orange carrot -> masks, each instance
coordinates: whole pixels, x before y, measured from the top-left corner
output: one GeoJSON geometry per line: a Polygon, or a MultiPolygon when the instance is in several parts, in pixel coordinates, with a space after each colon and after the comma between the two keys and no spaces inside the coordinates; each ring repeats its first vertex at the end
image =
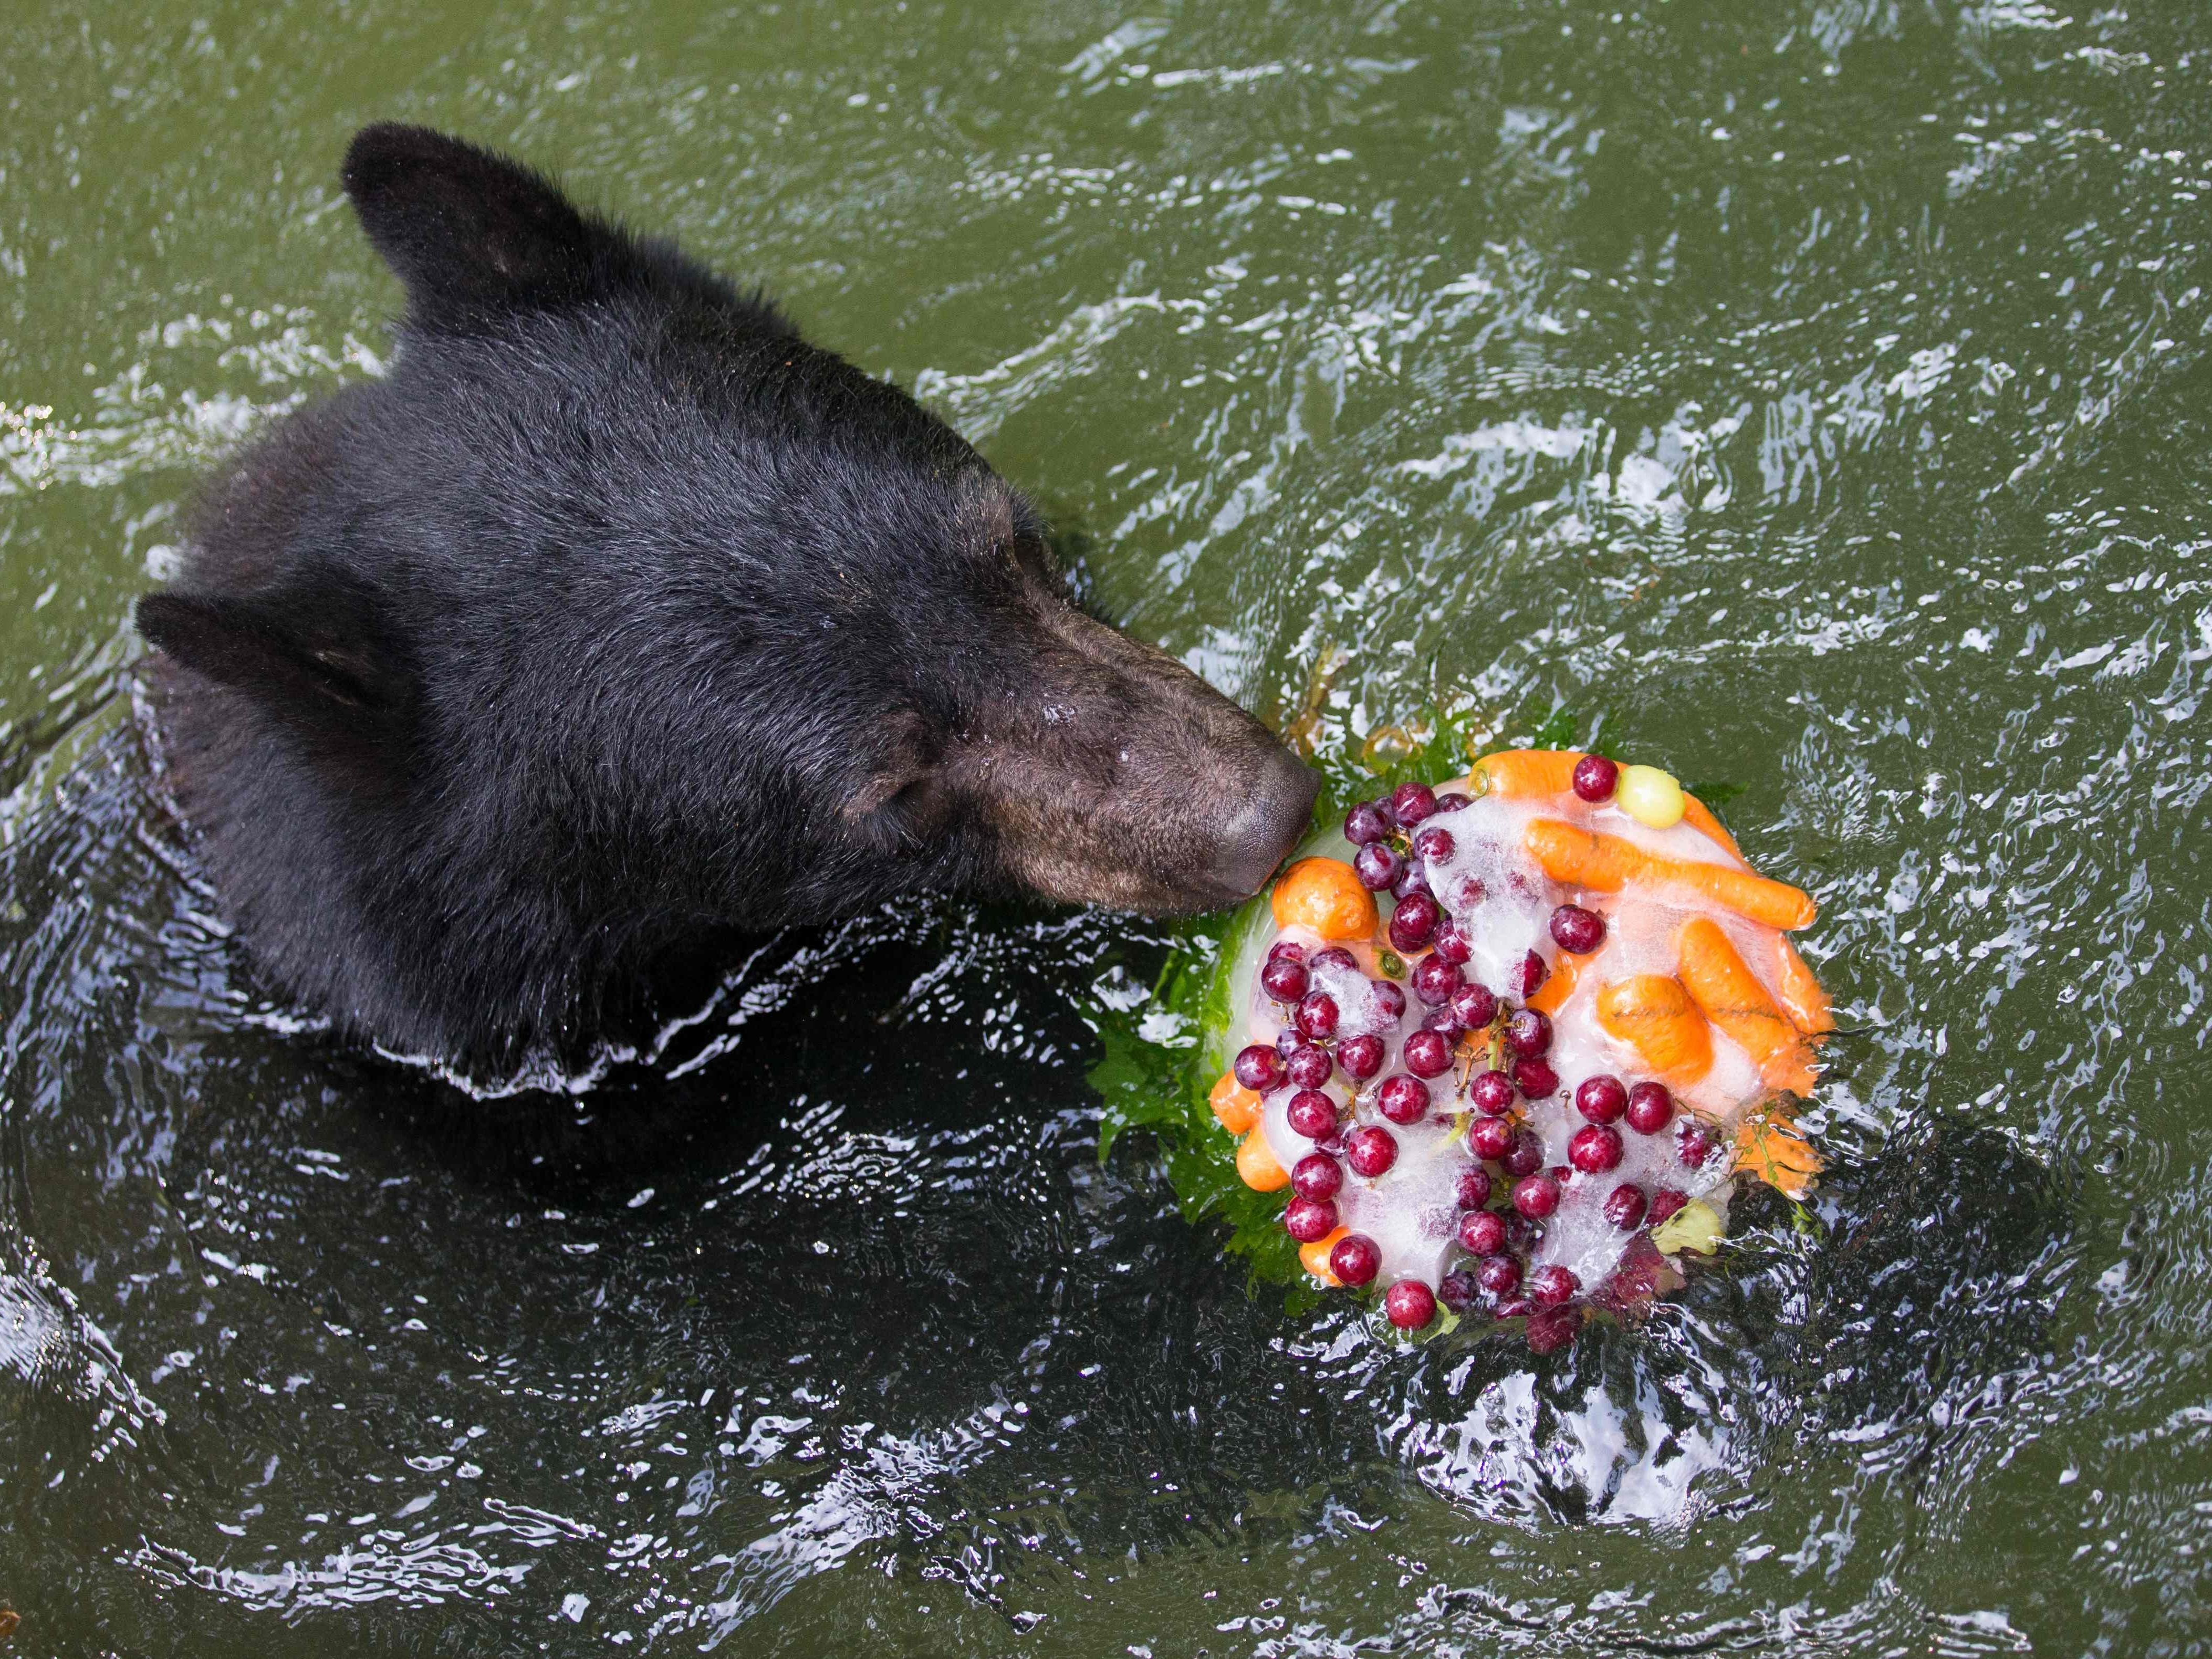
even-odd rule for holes
{"type": "Polygon", "coordinates": [[[1636,1048],[1653,1070],[1674,1081],[1686,1084],[1700,1079],[1711,1067],[1712,1057],[1710,1028],[1680,981],[1667,975],[1641,974],[1603,986],[1595,1003],[1600,1023],[1608,1034],[1636,1048]]]}
{"type": "Polygon", "coordinates": [[[1329,1260],[1336,1243],[1348,1235],[1348,1227],[1340,1226],[1322,1238],[1300,1247],[1299,1256],[1306,1272],[1326,1285],[1335,1288],[1340,1282],[1330,1269],[1329,1260]]]}
{"type": "Polygon", "coordinates": [[[1579,955],[1562,950],[1559,953],[1549,976],[1535,994],[1524,999],[1526,1006],[1550,1016],[1555,1015],[1573,994],[1583,966],[1595,954],[1579,955]]]}
{"type": "Polygon", "coordinates": [[[1361,884],[1350,865],[1334,858],[1313,857],[1293,863],[1275,886],[1270,902],[1278,927],[1304,925],[1331,940],[1364,939],[1372,933],[1377,923],[1377,908],[1372,895],[1361,884]]]}
{"type": "Polygon", "coordinates": [[[1553,879],[1600,891],[1619,891],[1640,872],[1646,855],[1632,843],[1620,837],[1589,830],[1557,819],[1540,818],[1531,821],[1524,833],[1524,847],[1553,879]]]}
{"type": "Polygon", "coordinates": [[[1759,1066],[1766,1086],[1809,1097],[1816,1081],[1803,1038],[1742,959],[1723,929],[1708,917],[1696,917],[1684,922],[1677,932],[1680,981],[1707,1018],[1741,1047],[1759,1066]]]}
{"type": "Polygon", "coordinates": [[[1734,857],[1741,860],[1742,854],[1734,837],[1705,805],[1693,796],[1685,794],[1684,820],[1723,848],[1734,857]]]}
{"type": "Polygon", "coordinates": [[[1469,781],[1478,787],[1479,793],[1496,793],[1510,799],[1570,792],[1574,768],[1584,757],[1581,751],[1526,749],[1496,751],[1474,762],[1469,781]]]}
{"type": "Polygon", "coordinates": [[[1790,1197],[1803,1198],[1825,1164],[1821,1155],[1808,1143],[1786,1109],[1778,1107],[1747,1118],[1739,1127],[1735,1168],[1749,1173],[1790,1197]]]}
{"type": "Polygon", "coordinates": [[[1765,925],[1787,930],[1809,925],[1817,913],[1812,899],[1798,889],[1743,870],[1651,854],[1623,837],[1588,830],[1557,819],[1540,818],[1531,821],[1524,833],[1524,846],[1553,879],[1601,891],[1617,891],[1630,883],[1679,884],[1765,925]]]}
{"type": "Polygon", "coordinates": [[[1210,1091],[1209,1103],[1216,1118],[1232,1136],[1242,1135],[1251,1129],[1261,1114],[1261,1096],[1239,1084],[1233,1072],[1224,1073],[1210,1091]]]}
{"type": "Polygon", "coordinates": [[[1255,1129],[1246,1135],[1239,1146],[1236,1160],[1238,1175],[1247,1186],[1259,1192],[1273,1192],[1288,1185],[1291,1176],[1274,1158],[1262,1134],[1255,1129]]]}
{"type": "Polygon", "coordinates": [[[1799,1030],[1815,1036],[1834,1030],[1835,1024],[1827,995],[1798,951],[1786,936],[1776,939],[1781,1004],[1799,1030]]]}

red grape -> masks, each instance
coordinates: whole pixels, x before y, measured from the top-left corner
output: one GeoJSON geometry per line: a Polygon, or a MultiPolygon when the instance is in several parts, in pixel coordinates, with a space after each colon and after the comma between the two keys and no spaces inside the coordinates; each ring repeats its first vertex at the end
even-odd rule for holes
{"type": "Polygon", "coordinates": [[[1531,1100],[1546,1098],[1558,1088],[1559,1079],[1557,1071],[1547,1060],[1541,1059],[1523,1059],[1515,1061],[1512,1075],[1516,1086],[1523,1096],[1531,1100]]]}
{"type": "Polygon", "coordinates": [[[1545,1054],[1550,1048],[1553,1040],[1552,1021],[1541,1011],[1524,1007],[1515,1011],[1507,1020],[1504,1034],[1507,1046],[1516,1056],[1535,1058],[1545,1054]]]}
{"type": "Polygon", "coordinates": [[[1488,1173],[1478,1165],[1462,1170],[1457,1179],[1455,1196],[1458,1207],[1462,1210],[1480,1210],[1487,1203],[1492,1193],[1492,1184],[1488,1173]]]}
{"type": "Polygon", "coordinates": [[[1458,965],[1433,952],[1421,957],[1413,966],[1411,979],[1413,993],[1424,1004],[1432,1006],[1446,1004],[1464,980],[1463,969],[1458,965]]]}
{"type": "Polygon", "coordinates": [[[1598,949],[1606,937],[1607,925],[1602,915],[1576,904],[1561,904],[1553,910],[1549,923],[1550,934],[1561,949],[1578,954],[1587,954],[1598,949]]]}
{"type": "Polygon", "coordinates": [[[1440,825],[1427,825],[1414,834],[1412,844],[1415,854],[1425,860],[1443,862],[1451,859],[1455,852],[1455,842],[1450,832],[1440,825]]]}
{"type": "Polygon", "coordinates": [[[1540,1306],[1552,1307],[1566,1303],[1580,1290],[1580,1282],[1577,1275],[1563,1265],[1553,1263],[1537,1267],[1529,1278],[1529,1292],[1540,1306]]]}
{"type": "Polygon", "coordinates": [[[1291,1171],[1291,1188],[1298,1196],[1318,1200],[1333,1198],[1340,1188],[1343,1179],[1342,1169],[1335,1158],[1323,1152],[1315,1152],[1298,1159],[1291,1171]]]}
{"type": "Polygon", "coordinates": [[[1531,950],[1526,954],[1520,969],[1520,994],[1524,997],[1534,995],[1549,976],[1549,967],[1537,951],[1531,950]]]}
{"type": "Polygon", "coordinates": [[[1294,1196],[1286,1207],[1284,1215],[1284,1225],[1292,1238],[1301,1243],[1315,1243],[1334,1231],[1339,1222],[1337,1206],[1329,1199],[1294,1196]]]}
{"type": "Polygon", "coordinates": [[[1580,1114],[1591,1123],[1608,1124],[1620,1121],[1628,1104],[1628,1093],[1618,1078],[1607,1074],[1599,1074],[1586,1079],[1575,1089],[1574,1103],[1580,1114]]]}
{"type": "Polygon", "coordinates": [[[1389,834],[1391,826],[1380,805],[1372,800],[1356,803],[1346,813],[1343,829],[1344,838],[1356,846],[1363,846],[1383,840],[1389,834]]]}
{"type": "Polygon", "coordinates": [[[1601,756],[1593,754],[1585,756],[1574,768],[1571,781],[1574,793],[1583,801],[1593,804],[1601,803],[1612,796],[1617,785],[1619,769],[1615,763],[1601,756]]]}
{"type": "Polygon", "coordinates": [[[1622,1160],[1623,1148],[1620,1133],[1613,1127],[1592,1123],[1577,1129],[1569,1141],[1569,1159],[1575,1169],[1586,1174],[1599,1174],[1615,1169],[1622,1160]]]}
{"type": "Polygon", "coordinates": [[[1510,1078],[1503,1071],[1492,1069],[1485,1071],[1474,1077],[1470,1091],[1470,1097],[1480,1110],[1492,1117],[1501,1117],[1511,1109],[1516,1097],[1510,1078]]]}
{"type": "Polygon", "coordinates": [[[1504,1297],[1517,1287],[1522,1277],[1521,1263],[1511,1255],[1492,1254],[1482,1258],[1475,1269],[1475,1276],[1480,1285],[1494,1296],[1504,1297]]]}
{"type": "Polygon", "coordinates": [[[1353,861],[1354,872],[1360,883],[1372,892],[1390,888],[1404,872],[1405,862],[1401,855],[1386,842],[1378,841],[1359,847],[1353,861]]]}
{"type": "Polygon", "coordinates": [[[1389,799],[1389,811],[1399,826],[1409,829],[1436,811],[1436,797],[1429,787],[1417,781],[1409,781],[1398,785],[1389,799]]]}
{"type": "Polygon", "coordinates": [[[1408,954],[1420,950],[1429,943],[1442,914],[1432,896],[1416,892],[1401,899],[1389,923],[1389,937],[1394,949],[1408,954]]]}
{"type": "Polygon", "coordinates": [[[1379,1036],[1365,1034],[1345,1039],[1337,1045],[1334,1056],[1347,1075],[1357,1081],[1364,1081],[1375,1076],[1381,1067],[1384,1056],[1384,1043],[1379,1036]]]}
{"type": "Polygon", "coordinates": [[[1281,1058],[1273,1048],[1255,1043],[1242,1049],[1236,1057],[1232,1070],[1241,1086],[1265,1094],[1280,1085],[1285,1078],[1285,1066],[1281,1058]]]}
{"type": "Polygon", "coordinates": [[[1286,1118],[1290,1127],[1296,1133],[1310,1139],[1320,1140],[1336,1128],[1339,1121],[1337,1103],[1328,1096],[1318,1091],[1302,1091],[1293,1096],[1286,1109],[1286,1118]]]}
{"type": "Polygon", "coordinates": [[[1647,1218],[1649,1224],[1655,1228],[1662,1225],[1680,1210],[1688,1200],[1686,1194],[1674,1188],[1661,1188],[1651,1196],[1647,1218]]]}
{"type": "Polygon", "coordinates": [[[1445,915],[1438,923],[1431,940],[1431,947],[1435,955],[1455,964],[1465,964],[1472,957],[1472,945],[1456,920],[1445,915]]]}
{"type": "Polygon", "coordinates": [[[1349,950],[1340,946],[1332,946],[1317,952],[1311,959],[1313,968],[1330,967],[1356,970],[1360,967],[1358,959],[1349,950]]]}
{"type": "Polygon", "coordinates": [[[1339,1023],[1340,1012],[1336,1001],[1324,991],[1310,992],[1299,1004],[1294,1016],[1295,1025],[1300,1033],[1311,1040],[1319,1041],[1333,1036],[1339,1023]]]}
{"type": "Polygon", "coordinates": [[[1573,1306],[1561,1306],[1541,1310],[1530,1315],[1526,1330],[1527,1341],[1531,1351],[1540,1354],[1552,1352],[1571,1341],[1581,1324],[1581,1310],[1573,1306]]]}
{"type": "Polygon", "coordinates": [[[1378,1126],[1369,1125],[1354,1129],[1346,1136],[1346,1158],[1353,1172],[1365,1178],[1379,1177],[1394,1165],[1397,1154],[1397,1140],[1389,1131],[1378,1126]]]}
{"type": "Polygon", "coordinates": [[[1406,1330],[1418,1330],[1428,1325],[1436,1315],[1437,1298],[1427,1285],[1417,1280],[1404,1280],[1392,1285],[1384,1297],[1386,1316],[1394,1326],[1406,1330]]]}
{"type": "Polygon", "coordinates": [[[1412,1033],[1406,1038],[1403,1048],[1403,1060],[1407,1070],[1422,1078],[1436,1077],[1449,1070],[1452,1061],[1453,1044],[1442,1032],[1423,1029],[1412,1033]]]}
{"type": "Polygon", "coordinates": [[[1510,1192],[1511,1201],[1517,1211],[1532,1220],[1540,1220],[1553,1212],[1559,1206],[1560,1193],[1558,1182],[1547,1174],[1532,1174],[1516,1180],[1510,1192]]]}
{"type": "Polygon", "coordinates": [[[1429,1086],[1419,1079],[1401,1073],[1395,1073],[1382,1081],[1377,1091],[1377,1107],[1387,1120],[1406,1126],[1420,1121],[1428,1112],[1431,1098],[1429,1086]]]}
{"type": "MultiPolygon", "coordinates": [[[[1516,1178],[1529,1176],[1543,1167],[1542,1144],[1532,1132],[1522,1129],[1515,1132],[1510,1147],[1498,1161],[1505,1173],[1516,1178]]],[[[1483,1120],[1492,1121],[1503,1120],[1483,1120]]]]}
{"type": "Polygon", "coordinates": [[[1514,1146],[1515,1130],[1510,1120],[1501,1116],[1475,1118],[1470,1125],[1468,1136],[1470,1147],[1479,1158],[1493,1160],[1503,1159],[1514,1146]]]}
{"type": "Polygon", "coordinates": [[[1458,1224],[1458,1238],[1463,1248],[1477,1256],[1494,1256],[1505,1247],[1506,1230],[1504,1219],[1497,1212],[1485,1209],[1474,1209],[1462,1214],[1458,1224]]]}
{"type": "Polygon", "coordinates": [[[1262,988],[1271,998],[1280,1002],[1296,1002],[1307,994],[1310,985],[1309,970],[1303,963],[1286,957],[1272,957],[1264,964],[1261,975],[1262,988]]]}
{"type": "Polygon", "coordinates": [[[1392,981],[1386,979],[1374,981],[1373,1000],[1382,1011],[1388,1020],[1394,1024],[1402,1018],[1407,1005],[1407,996],[1403,988],[1392,981]]]}
{"type": "Polygon", "coordinates": [[[1290,1081],[1301,1090],[1318,1090],[1327,1083],[1335,1068],[1334,1061],[1328,1049],[1310,1045],[1303,1045],[1287,1056],[1286,1069],[1290,1081]]]}
{"type": "Polygon", "coordinates": [[[1495,1016],[1498,1006],[1497,998],[1486,987],[1474,983],[1464,983],[1453,989],[1449,1005],[1462,1026],[1470,1029],[1480,1029],[1487,1026],[1495,1016]]]}
{"type": "Polygon", "coordinates": [[[1717,1148],[1717,1142],[1702,1125],[1692,1122],[1685,1126],[1678,1139],[1678,1152],[1682,1163],[1692,1168],[1702,1166],[1713,1157],[1717,1148]]]}
{"type": "Polygon", "coordinates": [[[1372,1239],[1362,1234],[1348,1234],[1333,1248],[1329,1260],[1330,1271],[1339,1281],[1346,1285],[1358,1286],[1371,1282],[1379,1269],[1381,1258],[1380,1249],[1372,1239]]]}
{"type": "Polygon", "coordinates": [[[1602,1212],[1607,1222],[1620,1231],[1633,1231],[1641,1224],[1646,1213],[1647,1201],[1642,1188],[1632,1182],[1623,1182],[1614,1188],[1604,1201],[1602,1212]]]}
{"type": "Polygon", "coordinates": [[[1672,1095],[1663,1084],[1644,1080],[1629,1091],[1626,1104],[1626,1121],[1631,1128],[1645,1134],[1656,1134],[1673,1119],[1674,1109],[1672,1095]]]}
{"type": "Polygon", "coordinates": [[[1443,1276],[1437,1289],[1437,1300],[1454,1314],[1463,1314],[1475,1303],[1479,1293],[1479,1287],[1473,1274],[1462,1271],[1455,1271],[1443,1276]]]}

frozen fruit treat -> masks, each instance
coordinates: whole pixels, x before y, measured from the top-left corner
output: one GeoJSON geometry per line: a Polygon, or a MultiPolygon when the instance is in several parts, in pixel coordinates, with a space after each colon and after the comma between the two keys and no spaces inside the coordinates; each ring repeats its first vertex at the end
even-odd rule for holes
{"type": "Polygon", "coordinates": [[[1516,750],[1484,756],[1465,779],[1436,789],[1413,783],[1351,807],[1341,827],[1309,842],[1226,950],[1228,995],[1211,1104],[1249,1188],[1284,1194],[1283,1222],[1314,1280],[1374,1296],[1394,1327],[1416,1332],[1439,1318],[1522,1319],[1540,1352],[1568,1342],[1590,1308],[1629,1312],[1681,1282],[1682,1255],[1716,1250],[1736,1178],[1746,1174],[1802,1197],[1821,1168],[1791,1109],[1814,1089],[1828,1004],[1787,934],[1814,920],[1806,893],[1752,871],[1724,827],[1662,769],[1570,750],[1516,750]]]}

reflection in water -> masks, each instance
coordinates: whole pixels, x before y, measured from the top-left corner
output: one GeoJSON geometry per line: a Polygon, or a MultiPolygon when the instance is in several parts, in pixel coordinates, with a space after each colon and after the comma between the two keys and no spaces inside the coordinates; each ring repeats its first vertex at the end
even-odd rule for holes
{"type": "Polygon", "coordinates": [[[2197,14],[1832,4],[1641,14],[1498,3],[1431,18],[1395,6],[1082,18],[808,9],[781,33],[691,14],[524,13],[465,39],[377,9],[359,42],[279,8],[221,26],[140,12],[25,36],[0,73],[24,108],[82,118],[82,156],[0,137],[27,234],[0,224],[13,356],[0,378],[0,1414],[11,1445],[1,1585],[39,1651],[336,1651],[586,1644],[844,1652],[2147,1651],[2208,1628],[2203,1164],[2205,670],[2202,208],[2212,185],[2197,14]],[[1072,521],[1091,599],[1279,719],[1300,709],[1316,660],[1343,653],[1321,730],[1349,746],[1444,688],[1498,711],[1554,700],[1614,706],[1624,742],[1689,777],[1747,783],[1734,813],[1756,860],[1821,898],[1810,951],[1847,1015],[1818,1120],[1838,1167],[1805,1214],[1769,1198],[1721,1263],[1638,1332],[1604,1330],[1543,1364],[1508,1341],[1381,1347],[1339,1309],[1291,1318],[1174,1212],[1140,1142],[1097,1163],[1086,1009],[1140,998],[1161,947],[1146,924],[929,902],[749,947],[715,990],[588,1076],[466,1095],[425,1068],[348,1051],[260,994],[147,789],[124,714],[127,596],[163,567],[189,472],[246,423],[374,368],[386,304],[319,161],[390,100],[564,165],[579,187],[772,283],[814,331],[928,396],[1072,521]],[[209,111],[267,111],[268,137],[209,138],[209,111]]]}

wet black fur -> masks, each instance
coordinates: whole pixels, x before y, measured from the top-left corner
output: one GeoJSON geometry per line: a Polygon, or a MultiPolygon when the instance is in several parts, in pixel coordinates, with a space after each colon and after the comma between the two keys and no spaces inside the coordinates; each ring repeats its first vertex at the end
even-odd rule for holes
{"type": "Polygon", "coordinates": [[[369,238],[408,286],[392,372],[289,417],[240,456],[198,512],[179,581],[139,604],[167,781],[242,937],[278,984],[349,1028],[406,1050],[498,1061],[585,1035],[656,965],[741,929],[820,921],[921,888],[1011,888],[1163,909],[1215,902],[1256,883],[1310,806],[1311,781],[1255,723],[1170,661],[1075,611],[1052,567],[1035,513],[958,436],[896,389],[805,343],[775,308],[651,241],[578,212],[543,179],[503,159],[422,129],[378,125],[355,140],[343,179],[369,238]]]}

